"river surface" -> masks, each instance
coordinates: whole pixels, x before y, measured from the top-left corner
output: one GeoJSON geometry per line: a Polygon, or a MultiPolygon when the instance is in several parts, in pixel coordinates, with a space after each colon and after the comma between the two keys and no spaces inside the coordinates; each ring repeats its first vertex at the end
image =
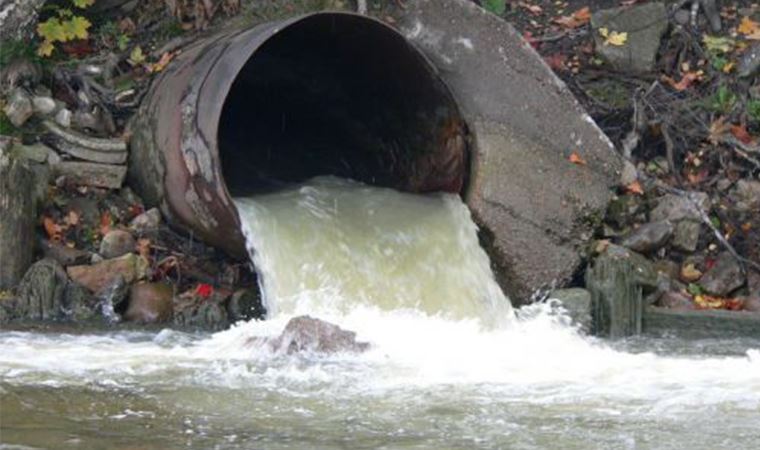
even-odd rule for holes
{"type": "Polygon", "coordinates": [[[760,441],[760,339],[686,341],[675,338],[640,338],[611,342],[580,336],[552,301],[513,311],[495,284],[466,208],[454,195],[413,196],[322,177],[298,188],[238,202],[270,312],[270,320],[236,324],[232,329],[214,334],[189,334],[176,331],[0,331],[0,449],[343,449],[755,449],[760,441]],[[372,345],[366,353],[286,355],[256,344],[256,337],[277,336],[291,317],[305,313],[336,323],[372,345]]]}

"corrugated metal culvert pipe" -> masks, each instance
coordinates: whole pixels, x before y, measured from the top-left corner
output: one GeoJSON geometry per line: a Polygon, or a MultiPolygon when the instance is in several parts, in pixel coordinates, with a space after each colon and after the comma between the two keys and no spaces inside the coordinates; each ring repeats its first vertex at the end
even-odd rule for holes
{"type": "Polygon", "coordinates": [[[130,166],[131,182],[150,204],[158,204],[173,224],[240,259],[246,255],[238,214],[230,197],[274,189],[285,183],[299,182],[317,175],[331,174],[414,192],[438,191],[461,192],[466,182],[467,151],[466,128],[450,92],[423,55],[395,30],[374,19],[347,13],[318,13],[246,29],[223,31],[184,50],[155,81],[134,122],[130,166]]]}

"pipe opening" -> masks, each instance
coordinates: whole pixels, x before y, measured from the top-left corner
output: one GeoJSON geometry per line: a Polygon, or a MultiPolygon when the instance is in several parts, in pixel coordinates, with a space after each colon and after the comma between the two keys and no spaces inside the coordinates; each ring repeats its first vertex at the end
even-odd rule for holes
{"type": "Polygon", "coordinates": [[[265,41],[254,53],[239,72],[225,100],[219,125],[218,142],[223,175],[230,195],[240,196],[274,189],[284,184],[303,181],[318,175],[337,175],[372,184],[416,192],[437,191],[460,192],[464,186],[467,167],[466,128],[451,94],[424,57],[398,33],[380,22],[352,14],[323,13],[309,16],[283,28],[265,41]]]}

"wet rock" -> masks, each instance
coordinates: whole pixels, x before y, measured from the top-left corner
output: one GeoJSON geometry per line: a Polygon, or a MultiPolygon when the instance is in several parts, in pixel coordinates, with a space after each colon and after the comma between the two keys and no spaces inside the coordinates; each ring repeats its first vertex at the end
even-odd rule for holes
{"type": "Polygon", "coordinates": [[[623,246],[640,253],[650,253],[655,251],[664,246],[673,234],[674,227],[670,221],[661,221],[648,223],[643,225],[638,228],[630,235],[621,242],[623,246]]]}
{"type": "Polygon", "coordinates": [[[72,125],[77,128],[84,130],[90,130],[98,132],[104,132],[104,125],[97,115],[89,111],[78,110],[74,112],[72,119],[72,125]]]}
{"type": "Polygon", "coordinates": [[[136,242],[131,233],[123,230],[116,229],[108,232],[103,238],[100,244],[99,251],[100,255],[107,259],[114,258],[133,252],[136,246],[136,242]]]}
{"type": "Polygon", "coordinates": [[[760,271],[752,269],[749,269],[747,276],[747,280],[748,290],[751,296],[752,295],[760,296],[760,271]]]}
{"type": "Polygon", "coordinates": [[[86,288],[74,282],[68,282],[64,291],[64,314],[66,319],[77,322],[92,320],[100,315],[98,309],[98,302],[96,297],[86,288]]]}
{"type": "Polygon", "coordinates": [[[552,292],[548,297],[559,300],[566,311],[573,324],[579,327],[580,330],[585,333],[590,333],[592,325],[592,315],[591,294],[586,289],[578,288],[571,288],[567,289],[559,289],[552,292]]]}
{"type": "Polygon", "coordinates": [[[356,332],[345,330],[334,324],[308,316],[299,316],[290,320],[280,336],[269,341],[270,348],[274,351],[290,354],[302,352],[328,353],[347,352],[362,352],[370,348],[368,343],[356,341],[356,332]]]}
{"type": "Polygon", "coordinates": [[[50,162],[58,157],[57,153],[47,145],[40,143],[30,145],[19,145],[14,147],[14,151],[18,156],[37,163],[42,164],[50,162]]]}
{"type": "Polygon", "coordinates": [[[184,308],[179,311],[175,311],[174,321],[175,325],[185,328],[196,329],[200,329],[212,331],[217,331],[225,329],[229,327],[229,320],[227,311],[221,302],[212,299],[184,308]]]}
{"type": "Polygon", "coordinates": [[[139,234],[143,234],[151,232],[157,231],[161,222],[161,212],[156,208],[152,208],[149,210],[144,212],[136,217],[131,222],[129,226],[139,234]]]}
{"type": "Polygon", "coordinates": [[[709,211],[710,203],[708,195],[701,192],[690,192],[687,197],[673,194],[668,194],[661,198],[655,208],[650,212],[650,221],[658,221],[669,220],[673,222],[684,220],[701,221],[701,216],[697,206],[705,211],[709,211]]]}
{"type": "Polygon", "coordinates": [[[605,252],[600,257],[624,260],[628,261],[633,268],[634,278],[635,282],[646,289],[656,289],[658,281],[658,275],[653,263],[643,255],[621,246],[613,245],[609,245],[605,252]]]}
{"type": "Polygon", "coordinates": [[[10,121],[15,127],[21,127],[32,115],[34,111],[32,103],[30,98],[26,91],[20,88],[16,88],[11,93],[7,101],[7,103],[3,111],[10,121]]]}
{"type": "Polygon", "coordinates": [[[726,296],[736,289],[742,286],[745,282],[745,278],[742,273],[740,265],[731,254],[727,252],[723,252],[717,258],[713,267],[706,271],[700,279],[700,285],[709,293],[719,296],[726,296]]]}
{"type": "Polygon", "coordinates": [[[118,276],[109,286],[99,293],[98,297],[98,301],[100,308],[100,313],[107,323],[115,323],[120,322],[121,318],[116,311],[118,309],[122,310],[126,308],[121,308],[122,303],[126,300],[130,291],[130,286],[122,276],[118,276]]]}
{"type": "Polygon", "coordinates": [[[124,320],[141,323],[162,323],[171,320],[173,313],[173,303],[174,291],[171,285],[163,283],[141,283],[135,285],[131,288],[128,306],[124,316],[124,320]]]}
{"type": "Polygon", "coordinates": [[[14,315],[19,318],[35,320],[48,320],[60,318],[63,314],[64,294],[68,281],[66,273],[62,266],[54,260],[45,258],[32,265],[24,276],[19,285],[16,298],[14,315]]]}
{"type": "Polygon", "coordinates": [[[638,6],[615,8],[598,11],[592,15],[591,21],[597,53],[604,58],[615,68],[619,70],[640,73],[651,72],[654,66],[656,54],[660,45],[660,41],[668,26],[667,10],[664,4],[659,2],[654,2],[638,6]],[[620,46],[605,44],[605,39],[600,32],[600,28],[606,28],[609,32],[628,33],[626,42],[620,46]]]}
{"type": "Polygon", "coordinates": [[[72,118],[72,114],[70,110],[66,108],[63,108],[57,112],[54,119],[57,124],[65,128],[69,128],[71,126],[72,118]]]}
{"type": "Polygon", "coordinates": [[[27,161],[19,158],[11,157],[6,150],[0,150],[0,290],[13,288],[22,278],[32,262],[35,241],[34,232],[36,222],[35,177],[27,161]]]}
{"type": "Polygon", "coordinates": [[[261,317],[263,316],[263,309],[261,303],[261,299],[258,290],[254,288],[241,289],[233,293],[227,305],[227,309],[229,320],[233,322],[261,317]]]}
{"type": "Polygon", "coordinates": [[[80,249],[72,248],[46,240],[43,240],[39,243],[45,257],[54,259],[60,264],[65,267],[73,265],[78,265],[85,264],[90,260],[91,254],[88,252],[80,249]]]}
{"type": "Polygon", "coordinates": [[[668,260],[659,260],[654,263],[654,267],[657,272],[665,275],[670,278],[675,280],[679,278],[680,267],[676,262],[668,260]]]}
{"type": "Polygon", "coordinates": [[[696,306],[691,299],[691,297],[684,293],[671,291],[672,292],[667,292],[662,295],[659,301],[660,306],[677,310],[691,310],[696,309],[696,306]]]}
{"type": "Polygon", "coordinates": [[[128,284],[145,277],[149,265],[145,259],[134,254],[128,254],[118,258],[105,260],[92,265],[71,266],[67,268],[68,275],[76,282],[88,288],[91,292],[96,293],[102,292],[106,288],[111,285],[117,276],[122,276],[128,284]]]}
{"type": "Polygon", "coordinates": [[[760,296],[752,296],[744,299],[743,308],[744,311],[760,313],[760,296]]]}
{"type": "Polygon", "coordinates": [[[57,106],[56,102],[52,98],[45,96],[34,96],[32,99],[32,103],[34,112],[39,114],[46,115],[52,114],[56,110],[57,106]]]}
{"type": "Polygon", "coordinates": [[[702,226],[701,222],[690,220],[682,220],[676,225],[672,243],[673,247],[684,252],[694,252],[697,248],[701,232],[702,226]]]}

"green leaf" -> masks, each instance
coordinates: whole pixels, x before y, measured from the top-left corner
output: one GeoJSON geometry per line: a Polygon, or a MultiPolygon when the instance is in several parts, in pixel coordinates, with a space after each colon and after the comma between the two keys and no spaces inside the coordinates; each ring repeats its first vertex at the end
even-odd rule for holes
{"type": "Polygon", "coordinates": [[[66,41],[66,35],[62,25],[58,18],[51,18],[43,22],[39,23],[37,27],[37,34],[45,40],[51,43],[57,41],[66,41]]]}
{"type": "Polygon", "coordinates": [[[120,34],[117,39],[116,42],[117,48],[121,51],[125,51],[128,46],[130,39],[126,34],[120,34]]]}
{"type": "Polygon", "coordinates": [[[67,22],[64,22],[64,26],[66,30],[69,40],[78,39],[88,39],[88,30],[91,26],[91,22],[85,18],[80,16],[75,16],[67,22]]]}
{"type": "Polygon", "coordinates": [[[94,4],[95,0],[72,0],[72,3],[78,8],[83,9],[88,7],[94,4]]]}
{"type": "Polygon", "coordinates": [[[144,62],[146,58],[140,46],[136,46],[132,51],[128,59],[128,61],[131,65],[136,66],[144,62]]]}
{"type": "Polygon", "coordinates": [[[690,283],[687,288],[687,292],[693,296],[700,295],[703,293],[703,288],[699,285],[694,283],[690,283]]]}
{"type": "Polygon", "coordinates": [[[506,10],[506,0],[484,0],[483,5],[484,9],[494,14],[499,16],[503,15],[506,10]]]}
{"type": "Polygon", "coordinates": [[[725,53],[729,52],[735,47],[735,42],[732,38],[705,35],[703,38],[703,42],[708,50],[709,51],[715,53],[725,53]]]}

